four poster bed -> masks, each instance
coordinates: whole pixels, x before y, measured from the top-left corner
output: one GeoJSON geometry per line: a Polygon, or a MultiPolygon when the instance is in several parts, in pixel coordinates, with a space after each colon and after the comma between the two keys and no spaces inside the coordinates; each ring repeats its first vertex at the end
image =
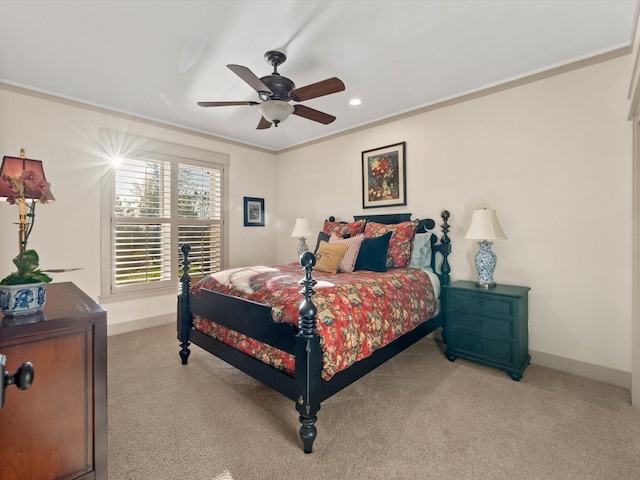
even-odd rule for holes
{"type": "Polygon", "coordinates": [[[189,245],[183,245],[183,271],[178,306],[177,330],[182,363],[187,364],[192,343],[215,355],[294,401],[301,425],[299,433],[305,453],[310,453],[317,433],[315,425],[321,402],[352,383],[438,328],[444,327],[444,310],[438,300],[441,286],[449,283],[450,269],[447,258],[451,250],[448,234],[449,212],[443,210],[440,242],[431,231],[436,225],[433,219],[410,220],[411,214],[355,216],[353,222],[336,222],[333,217],[326,221],[314,251],[303,253],[299,265],[241,268],[217,272],[192,285],[189,275],[189,245]]]}

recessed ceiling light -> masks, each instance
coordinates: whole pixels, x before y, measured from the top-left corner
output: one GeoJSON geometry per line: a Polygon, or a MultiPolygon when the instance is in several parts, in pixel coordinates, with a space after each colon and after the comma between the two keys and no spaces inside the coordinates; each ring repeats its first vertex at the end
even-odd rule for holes
{"type": "Polygon", "coordinates": [[[355,106],[360,105],[362,103],[360,99],[356,98],[354,98],[349,101],[349,103],[350,105],[355,106]]]}

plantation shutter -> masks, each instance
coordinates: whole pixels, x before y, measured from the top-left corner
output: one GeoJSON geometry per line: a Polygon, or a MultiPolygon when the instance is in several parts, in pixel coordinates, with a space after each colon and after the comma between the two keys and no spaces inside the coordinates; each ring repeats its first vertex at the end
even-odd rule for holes
{"type": "Polygon", "coordinates": [[[178,245],[188,243],[191,247],[189,257],[191,261],[190,274],[197,277],[221,270],[222,266],[222,170],[197,167],[184,164],[180,164],[178,168],[178,215],[179,219],[178,234],[178,245]]]}
{"type": "Polygon", "coordinates": [[[114,237],[114,286],[157,282],[171,279],[171,237],[171,208],[170,201],[171,197],[170,162],[129,159],[121,159],[116,171],[115,199],[114,210],[115,214],[114,237]]]}
{"type": "Polygon", "coordinates": [[[204,167],[200,165],[143,158],[124,158],[119,161],[115,173],[114,197],[112,220],[112,293],[150,289],[177,282],[179,275],[179,247],[185,243],[190,243],[190,274],[195,277],[222,270],[223,250],[223,166],[204,167]]]}

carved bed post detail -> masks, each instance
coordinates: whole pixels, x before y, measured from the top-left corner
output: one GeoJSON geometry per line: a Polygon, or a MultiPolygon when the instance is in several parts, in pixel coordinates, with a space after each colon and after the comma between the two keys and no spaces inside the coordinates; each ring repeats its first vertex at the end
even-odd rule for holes
{"type": "Polygon", "coordinates": [[[179,314],[178,323],[178,337],[181,349],[179,353],[183,365],[187,364],[190,353],[189,344],[189,335],[192,325],[192,315],[189,309],[189,298],[191,279],[188,272],[190,263],[189,254],[191,248],[189,244],[185,244],[180,248],[183,255],[183,262],[182,267],[183,273],[180,279],[181,285],[181,293],[178,298],[178,310],[179,314]]]}
{"type": "Polygon", "coordinates": [[[441,266],[442,284],[447,286],[450,282],[450,273],[451,269],[448,260],[448,256],[451,252],[450,239],[448,235],[450,227],[448,221],[450,215],[449,211],[445,210],[440,213],[443,220],[441,228],[443,235],[440,242],[443,247],[444,247],[442,251],[443,257],[443,262],[441,266]]]}
{"type": "Polygon", "coordinates": [[[320,338],[316,330],[317,323],[316,318],[317,310],[311,299],[315,292],[312,287],[317,283],[311,276],[312,269],[316,262],[315,256],[310,252],[305,252],[300,258],[300,262],[305,271],[305,278],[298,283],[304,288],[300,292],[304,297],[299,306],[299,331],[296,337],[295,361],[296,401],[296,408],[300,415],[299,420],[301,424],[299,434],[303,444],[305,453],[311,453],[314,441],[317,435],[315,424],[317,419],[316,415],[320,408],[320,402],[318,398],[318,385],[321,373],[321,355],[320,338]]]}

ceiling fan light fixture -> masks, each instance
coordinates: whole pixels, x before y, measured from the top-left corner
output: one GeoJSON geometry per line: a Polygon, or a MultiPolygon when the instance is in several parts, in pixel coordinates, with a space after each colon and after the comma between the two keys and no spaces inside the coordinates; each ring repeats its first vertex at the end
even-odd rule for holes
{"type": "Polygon", "coordinates": [[[258,112],[268,121],[272,123],[276,126],[287,118],[290,114],[294,112],[294,106],[282,100],[271,100],[262,103],[257,106],[258,112]]]}

